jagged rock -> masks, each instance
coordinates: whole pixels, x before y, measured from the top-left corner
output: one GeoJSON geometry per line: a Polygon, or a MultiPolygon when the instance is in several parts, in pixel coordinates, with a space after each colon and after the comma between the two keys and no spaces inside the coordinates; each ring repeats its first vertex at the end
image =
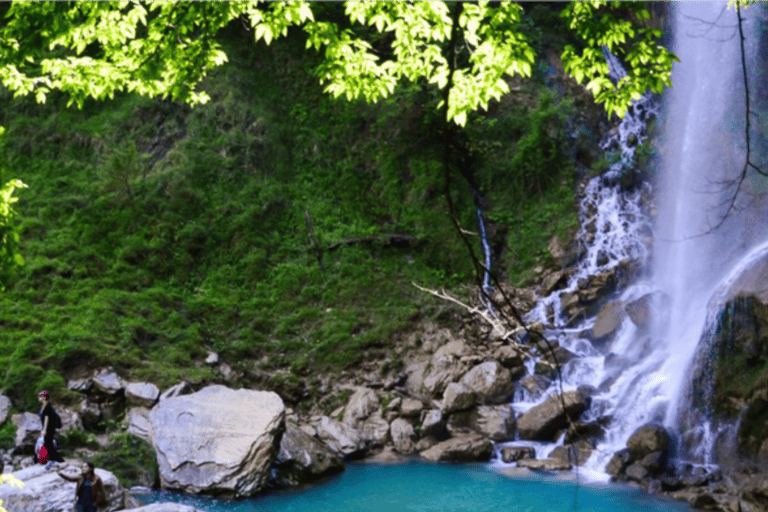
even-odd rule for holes
{"type": "Polygon", "coordinates": [[[639,463],[636,462],[629,465],[625,470],[625,475],[629,480],[633,480],[638,482],[642,482],[649,474],[648,470],[639,463]]]}
{"type": "Polygon", "coordinates": [[[562,460],[550,459],[525,459],[517,462],[517,466],[520,467],[538,471],[566,471],[572,469],[572,465],[562,460]]]}
{"type": "Polygon", "coordinates": [[[414,452],[414,447],[415,433],[412,425],[407,421],[401,418],[397,418],[390,424],[390,432],[395,450],[402,454],[408,454],[414,452]]]}
{"type": "MultiPolygon", "coordinates": [[[[63,479],[54,471],[48,471],[41,465],[35,464],[11,474],[24,483],[24,487],[20,488],[5,484],[0,485],[0,498],[3,502],[3,506],[11,512],[71,512],[73,507],[76,484],[63,479]]],[[[101,468],[96,468],[95,472],[102,480],[107,497],[99,509],[104,512],[110,512],[123,509],[124,494],[114,474],[101,468]]],[[[73,476],[78,472],[68,472],[67,468],[76,469],[69,465],[64,467],[64,471],[73,476]]]]}
{"type": "Polygon", "coordinates": [[[510,372],[496,361],[487,361],[476,366],[469,371],[461,378],[460,383],[475,391],[477,395],[478,402],[486,404],[490,403],[493,404],[505,403],[511,395],[514,387],[511,378],[510,372]]]}
{"type": "Polygon", "coordinates": [[[340,454],[345,457],[354,457],[360,455],[364,450],[365,443],[357,430],[345,423],[340,422],[327,416],[322,416],[317,427],[317,435],[333,451],[340,454]]]}
{"type": "Polygon", "coordinates": [[[343,471],[344,465],[340,458],[324,444],[301,430],[290,422],[286,422],[284,432],[280,442],[280,448],[274,464],[277,473],[276,484],[284,486],[295,486],[331,474],[343,471]]]}
{"type": "Polygon", "coordinates": [[[501,454],[503,462],[508,463],[516,462],[522,460],[535,458],[535,449],[532,447],[505,447],[501,449],[501,454]]]}
{"type": "Polygon", "coordinates": [[[617,477],[623,473],[625,469],[632,459],[628,449],[625,448],[614,453],[605,468],[606,473],[614,477],[617,477]]]}
{"type": "Polygon", "coordinates": [[[134,407],[129,410],[124,421],[127,423],[127,431],[132,435],[146,441],[151,444],[152,442],[151,424],[149,416],[151,411],[145,407],[134,407]]]}
{"type": "Polygon", "coordinates": [[[447,424],[447,430],[453,437],[473,432],[495,441],[502,441],[514,438],[515,428],[514,416],[509,405],[499,405],[497,406],[478,406],[466,411],[457,412],[450,415],[447,424]]]}
{"type": "Polygon", "coordinates": [[[277,393],[242,389],[232,390],[220,385],[211,385],[193,394],[161,400],[150,412],[152,441],[157,457],[162,487],[193,493],[212,493],[240,497],[256,494],[264,488],[269,475],[269,469],[277,453],[278,440],[283,431],[285,407],[277,393]]]}
{"type": "Polygon", "coordinates": [[[159,400],[160,401],[170,398],[191,394],[192,390],[190,386],[187,382],[183,381],[169,388],[160,395],[159,400]]]}
{"type": "Polygon", "coordinates": [[[68,381],[67,385],[67,389],[83,393],[87,393],[91,388],[93,384],[92,380],[89,378],[85,378],[81,379],[73,380],[68,381]]]}
{"type": "Polygon", "coordinates": [[[37,439],[40,435],[42,431],[42,426],[39,415],[27,412],[12,415],[11,420],[16,427],[15,446],[31,453],[37,439]]]}
{"type": "Polygon", "coordinates": [[[652,452],[665,452],[669,444],[669,435],[663,426],[649,423],[642,426],[635,431],[630,437],[627,442],[627,447],[633,460],[637,460],[647,455],[652,452]]]}
{"type": "Polygon", "coordinates": [[[411,417],[418,416],[424,407],[422,402],[414,399],[407,398],[402,401],[400,408],[400,413],[405,417],[411,417]]]}
{"type": "Polygon", "coordinates": [[[439,443],[420,453],[421,457],[432,462],[445,461],[467,462],[478,461],[488,461],[493,449],[493,443],[489,440],[476,435],[468,435],[470,436],[455,437],[439,443]]]}
{"type": "Polygon", "coordinates": [[[424,379],[427,367],[427,361],[420,361],[418,362],[413,362],[406,365],[403,371],[406,377],[404,384],[405,389],[412,395],[421,395],[424,391],[424,379]]]}
{"type": "Polygon", "coordinates": [[[477,400],[477,395],[475,391],[462,383],[456,383],[452,382],[447,386],[445,390],[441,407],[443,414],[448,414],[453,412],[467,409],[473,406],[477,400]]]}
{"type": "Polygon", "coordinates": [[[443,393],[449,383],[453,382],[462,375],[462,370],[461,365],[458,365],[454,357],[450,356],[433,356],[429,369],[423,380],[424,389],[433,396],[438,396],[443,393]]]}
{"type": "Polygon", "coordinates": [[[445,433],[446,427],[443,415],[440,410],[434,409],[426,412],[421,426],[422,432],[427,436],[432,436],[438,439],[443,437],[445,433]]]}
{"type": "Polygon", "coordinates": [[[343,422],[355,428],[372,413],[379,408],[379,401],[374,391],[368,388],[363,387],[356,390],[350,397],[344,409],[343,416],[343,422]]]}
{"type": "Polygon", "coordinates": [[[370,447],[380,447],[384,445],[388,442],[389,438],[390,425],[382,416],[380,410],[372,414],[363,422],[359,426],[360,435],[363,441],[370,447]]]}
{"type": "Polygon", "coordinates": [[[11,404],[10,400],[7,396],[0,394],[0,426],[4,423],[7,418],[8,414],[11,404]]]}
{"type": "Polygon", "coordinates": [[[543,403],[532,408],[521,415],[516,422],[520,438],[525,439],[547,441],[553,441],[556,433],[567,426],[566,414],[573,421],[577,420],[580,414],[589,408],[591,401],[590,397],[578,391],[570,391],[559,395],[552,396],[543,403]],[[565,411],[561,404],[565,402],[565,411]]]}
{"type": "MultiPolygon", "coordinates": [[[[552,351],[545,347],[542,351],[542,356],[545,361],[550,364],[553,369],[556,358],[557,364],[562,368],[567,363],[576,357],[574,353],[560,346],[555,346],[552,351]]],[[[555,375],[556,377],[556,370],[555,375]]]]}
{"type": "Polygon", "coordinates": [[[85,429],[92,430],[97,430],[102,418],[102,414],[98,405],[86,399],[83,399],[80,404],[79,414],[85,429]]]}
{"type": "Polygon", "coordinates": [[[151,383],[139,382],[141,383],[128,383],[125,388],[125,395],[128,402],[134,405],[150,408],[157,402],[160,393],[158,387],[151,383]]]}
{"type": "Polygon", "coordinates": [[[103,369],[95,374],[92,380],[94,389],[107,396],[114,396],[124,391],[125,383],[114,371],[107,369],[103,369]]]}
{"type": "Polygon", "coordinates": [[[553,292],[562,289],[567,285],[570,275],[570,271],[555,271],[544,276],[541,282],[540,294],[544,297],[548,296],[553,292]]]}

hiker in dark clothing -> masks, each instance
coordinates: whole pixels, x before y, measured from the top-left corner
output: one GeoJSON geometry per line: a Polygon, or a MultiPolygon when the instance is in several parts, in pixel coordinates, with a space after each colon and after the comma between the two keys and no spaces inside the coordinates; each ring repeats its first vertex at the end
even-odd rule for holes
{"type": "Polygon", "coordinates": [[[56,428],[60,427],[60,417],[55,411],[51,403],[48,391],[44,390],[39,393],[38,397],[41,407],[39,414],[43,428],[44,446],[47,452],[48,463],[46,465],[46,469],[50,469],[54,462],[63,462],[64,460],[60,455],[54,442],[54,436],[56,428]]]}
{"type": "Polygon", "coordinates": [[[58,471],[59,475],[66,480],[73,482],[77,482],[75,512],[98,512],[97,507],[106,495],[101,478],[95,474],[94,465],[90,462],[84,462],[81,467],[82,472],[81,476],[74,478],[65,475],[58,471]]]}

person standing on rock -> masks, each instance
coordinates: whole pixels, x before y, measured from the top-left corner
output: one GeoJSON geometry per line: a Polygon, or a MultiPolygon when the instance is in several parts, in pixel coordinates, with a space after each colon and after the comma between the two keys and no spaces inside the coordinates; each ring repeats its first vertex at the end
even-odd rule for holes
{"type": "Polygon", "coordinates": [[[55,462],[63,462],[64,460],[58,452],[54,439],[55,430],[61,427],[61,421],[60,417],[51,404],[48,391],[44,390],[38,394],[38,399],[41,405],[41,409],[39,413],[40,419],[43,426],[43,445],[47,453],[47,457],[48,461],[44,467],[49,470],[55,462]]]}
{"type": "Polygon", "coordinates": [[[82,464],[82,474],[78,477],[73,478],[63,474],[58,470],[58,475],[68,481],[77,482],[75,512],[98,512],[97,507],[106,496],[101,478],[95,474],[95,469],[93,463],[87,461],[82,464]]]}

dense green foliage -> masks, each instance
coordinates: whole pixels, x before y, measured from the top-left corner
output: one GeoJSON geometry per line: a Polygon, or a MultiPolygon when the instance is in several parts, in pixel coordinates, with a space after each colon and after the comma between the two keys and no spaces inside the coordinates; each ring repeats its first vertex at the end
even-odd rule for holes
{"type": "MultiPolygon", "coordinates": [[[[34,390],[45,385],[64,402],[75,397],[64,389],[65,380],[108,364],[130,379],[148,379],[163,388],[182,379],[202,384],[221,377],[202,361],[212,349],[240,375],[232,383],[277,389],[288,401],[298,401],[318,386],[317,373],[365,362],[397,369],[391,354],[393,337],[417,318],[439,315],[447,306],[415,289],[410,283],[455,288],[468,282],[473,267],[445,211],[441,165],[443,138],[429,107],[438,98],[421,87],[403,89],[377,105],[338,101],[325,96],[309,72],[300,37],[258,52],[231,36],[231,63],[205,83],[212,101],[193,110],[179,104],[120,95],[108,104],[87,103],[82,111],[63,108],[68,98],[54,94],[43,107],[26,98],[5,102],[2,114],[8,132],[3,164],[10,177],[23,177],[30,187],[17,205],[22,215],[21,246],[28,263],[1,297],[0,386],[20,407],[33,407],[34,390]],[[407,235],[412,242],[399,246],[388,243],[390,234],[407,235]]],[[[529,81],[518,92],[523,102],[467,121],[476,161],[476,174],[494,222],[501,276],[517,281],[543,256],[549,238],[575,225],[572,158],[564,142],[569,105],[546,91],[541,82],[529,81]],[[537,185],[515,181],[513,172],[528,172],[537,185]]],[[[458,178],[452,191],[463,225],[475,226],[475,210],[467,184],[458,178]]]]}

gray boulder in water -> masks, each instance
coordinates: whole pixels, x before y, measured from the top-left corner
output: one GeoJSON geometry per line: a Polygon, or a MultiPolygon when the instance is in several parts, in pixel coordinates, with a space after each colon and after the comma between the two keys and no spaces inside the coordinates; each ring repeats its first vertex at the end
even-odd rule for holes
{"type": "Polygon", "coordinates": [[[267,483],[270,467],[275,459],[284,426],[285,407],[279,396],[272,392],[245,390],[233,390],[221,385],[212,385],[192,394],[168,398],[159,402],[150,412],[152,441],[157,457],[162,487],[193,493],[219,494],[236,497],[252,496],[262,490],[267,483]]]}

